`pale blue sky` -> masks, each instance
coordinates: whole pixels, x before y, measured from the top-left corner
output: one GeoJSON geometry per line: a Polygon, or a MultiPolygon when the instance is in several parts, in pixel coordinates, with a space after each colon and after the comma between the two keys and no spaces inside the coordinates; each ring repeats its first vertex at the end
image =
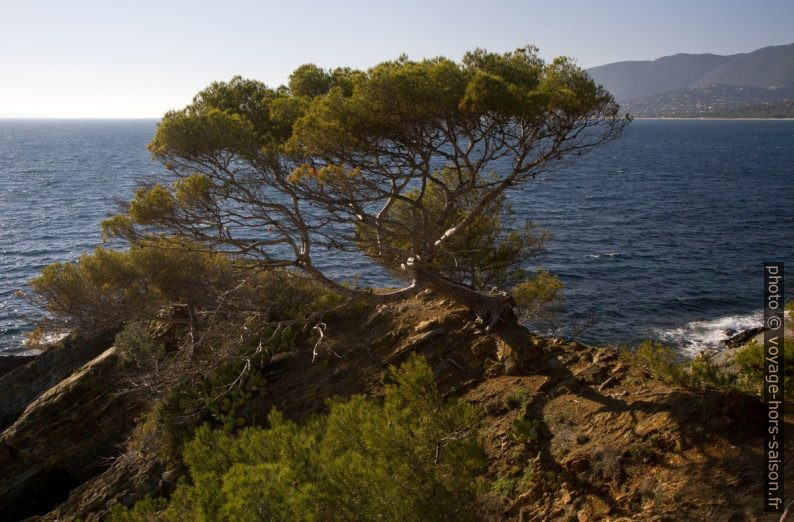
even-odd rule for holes
{"type": "Polygon", "coordinates": [[[364,68],[406,52],[412,59],[440,55],[459,58],[465,50],[479,47],[503,52],[525,44],[537,45],[545,59],[560,55],[574,56],[585,68],[615,61],[651,59],[680,52],[709,52],[724,54],[751,51],[761,47],[794,42],[794,2],[787,0],[699,0],[503,1],[497,0],[419,1],[415,0],[320,2],[303,1],[101,0],[0,0],[0,117],[158,117],[168,109],[184,106],[198,90],[215,80],[227,79],[236,74],[256,78],[274,86],[286,82],[289,73],[300,64],[311,62],[324,67],[349,66],[364,68]]]}

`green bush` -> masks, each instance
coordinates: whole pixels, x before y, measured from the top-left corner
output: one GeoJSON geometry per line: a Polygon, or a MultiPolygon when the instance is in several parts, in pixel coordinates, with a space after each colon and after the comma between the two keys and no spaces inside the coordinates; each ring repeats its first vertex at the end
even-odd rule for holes
{"type": "Polygon", "coordinates": [[[653,377],[669,384],[683,384],[685,381],[685,371],[686,363],[679,354],[670,347],[659,342],[643,341],[634,351],[628,352],[624,352],[626,357],[633,363],[644,367],[653,377]]]}
{"type": "Polygon", "coordinates": [[[692,359],[686,369],[688,378],[691,386],[703,387],[730,388],[735,388],[737,385],[737,379],[735,375],[723,371],[713,363],[708,355],[701,354],[692,359]]]}
{"type": "Polygon", "coordinates": [[[264,391],[266,380],[262,372],[261,358],[246,358],[237,353],[232,353],[219,360],[198,362],[195,364],[204,370],[200,373],[194,373],[191,378],[167,391],[156,407],[156,413],[164,433],[164,456],[175,461],[181,460],[180,453],[186,443],[190,441],[199,425],[204,423],[211,427],[230,433],[254,422],[253,412],[246,409],[250,402],[264,391]]]}
{"type": "Polygon", "coordinates": [[[530,445],[536,444],[539,440],[540,434],[544,427],[542,419],[521,417],[514,420],[512,424],[513,431],[512,436],[517,441],[526,443],[530,445]]]}
{"type": "MultiPolygon", "coordinates": [[[[739,377],[740,381],[747,390],[757,394],[761,394],[764,380],[764,347],[762,343],[752,341],[737,353],[735,361],[740,370],[739,377]]],[[[785,397],[794,398],[794,341],[786,341],[783,347],[781,360],[784,370],[782,388],[785,397]]]]}
{"type": "Polygon", "coordinates": [[[153,338],[148,323],[141,321],[134,321],[129,323],[116,335],[114,344],[121,356],[123,360],[138,363],[150,358],[157,358],[164,353],[164,348],[162,344],[153,338]]]}
{"type": "Polygon", "coordinates": [[[655,378],[670,385],[682,386],[695,389],[710,388],[736,388],[736,377],[726,373],[712,363],[708,357],[701,355],[690,360],[685,358],[672,348],[659,342],[645,341],[632,351],[623,351],[623,357],[632,363],[643,367],[655,378]]]}
{"type": "Polygon", "coordinates": [[[127,510],[120,504],[115,505],[111,510],[107,517],[107,522],[150,522],[158,519],[159,514],[167,504],[165,500],[161,499],[154,499],[147,497],[136,503],[132,509],[127,510]]]}
{"type": "Polygon", "coordinates": [[[515,477],[507,476],[501,476],[492,482],[491,487],[491,491],[501,498],[506,498],[510,496],[517,485],[518,481],[515,477]]]}
{"type": "Polygon", "coordinates": [[[178,458],[180,448],[191,438],[197,426],[204,422],[231,432],[254,420],[253,413],[246,409],[251,399],[261,391],[264,381],[261,371],[271,355],[297,349],[309,334],[298,336],[321,320],[334,324],[358,317],[367,309],[360,303],[350,301],[330,291],[318,282],[290,269],[256,270],[239,259],[224,254],[201,251],[200,246],[173,239],[160,239],[134,244],[125,252],[100,248],[72,263],[56,263],[47,267],[31,282],[37,301],[52,317],[35,332],[41,336],[50,325],[68,327],[89,335],[100,333],[116,334],[115,343],[135,381],[153,383],[146,391],[158,397],[157,415],[164,428],[166,455],[178,458]]]}
{"type": "Polygon", "coordinates": [[[237,285],[245,276],[233,264],[231,259],[225,255],[188,251],[186,245],[165,240],[144,245],[135,245],[123,252],[99,247],[91,254],[83,254],[77,262],[55,263],[47,266],[31,282],[35,297],[54,318],[85,329],[117,326],[123,323],[153,317],[163,305],[175,302],[198,308],[210,307],[219,294],[237,285]]]}
{"type": "Polygon", "coordinates": [[[527,388],[519,387],[514,389],[504,398],[503,403],[506,409],[512,409],[519,408],[524,409],[531,402],[531,394],[527,388]]]}
{"type": "Polygon", "coordinates": [[[338,308],[347,301],[315,281],[293,270],[277,269],[262,272],[238,259],[222,253],[209,253],[194,245],[172,239],[161,239],[135,244],[123,252],[99,247],[94,253],[81,256],[77,262],[55,263],[44,268],[39,276],[32,278],[33,300],[46,310],[54,321],[87,331],[119,329],[125,324],[162,317],[161,311],[168,305],[180,305],[184,312],[180,320],[199,322],[202,315],[219,314],[234,318],[246,315],[256,315],[260,324],[267,321],[302,320],[317,312],[338,308]]]}
{"type": "MultiPolygon", "coordinates": [[[[733,389],[755,394],[761,394],[764,377],[764,345],[752,341],[736,353],[735,364],[739,373],[727,372],[713,364],[707,355],[701,355],[689,360],[682,357],[672,348],[657,342],[645,341],[633,351],[623,351],[623,357],[630,362],[642,366],[654,377],[668,384],[700,389],[704,388],[733,389]]],[[[785,342],[782,352],[782,362],[784,366],[783,386],[784,394],[788,397],[794,397],[794,342],[785,342]]]]}
{"type": "Polygon", "coordinates": [[[658,454],[655,448],[644,441],[635,441],[629,446],[628,453],[631,459],[637,463],[648,463],[655,459],[658,455],[658,454]]]}
{"type": "Polygon", "coordinates": [[[522,320],[543,328],[552,326],[555,319],[563,309],[564,300],[563,295],[563,284],[559,278],[545,271],[539,271],[531,277],[521,282],[514,287],[511,294],[520,312],[522,320]]]}
{"type": "Polygon", "coordinates": [[[444,401],[437,389],[432,371],[423,359],[415,356],[398,369],[389,370],[393,383],[388,385],[382,402],[362,396],[329,402],[329,414],[314,417],[301,426],[287,420],[277,412],[270,413],[270,428],[246,428],[236,436],[204,426],[198,429],[193,440],[184,447],[183,456],[192,480],[180,484],[166,505],[153,516],[152,509],[162,505],[150,500],[132,510],[114,509],[114,520],[145,520],[135,517],[144,512],[152,520],[466,520],[474,518],[471,509],[476,493],[475,478],[484,468],[483,452],[478,439],[478,414],[473,407],[459,400],[444,401]]]}

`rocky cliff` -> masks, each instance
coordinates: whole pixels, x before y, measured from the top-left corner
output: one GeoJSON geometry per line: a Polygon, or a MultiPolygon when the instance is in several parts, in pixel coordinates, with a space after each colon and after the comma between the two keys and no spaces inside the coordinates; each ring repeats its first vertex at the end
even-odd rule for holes
{"type": "MultiPolygon", "coordinates": [[[[595,348],[557,338],[542,338],[519,326],[503,324],[491,334],[482,333],[470,311],[426,293],[408,301],[369,310],[366,317],[328,322],[327,336],[313,362],[313,343],[300,347],[296,356],[265,367],[266,387],[246,405],[261,420],[273,406],[297,421],[323,409],[326,397],[382,393],[385,368],[418,351],[427,357],[445,394],[460,396],[481,407],[484,417],[483,440],[489,464],[485,479],[489,486],[478,501],[479,518],[486,520],[772,520],[761,515],[762,405],[757,398],[736,392],[680,389],[653,379],[644,368],[627,363],[614,348],[595,348]]],[[[109,347],[31,400],[0,436],[0,520],[12,520],[32,516],[47,520],[100,519],[117,501],[129,505],[146,495],[167,494],[178,472],[164,462],[158,449],[156,431],[134,429],[138,415],[150,406],[124,392],[116,350],[109,347]]],[[[794,442],[793,417],[786,417],[787,440],[794,442]]],[[[794,467],[787,468],[787,483],[794,486],[794,467]]]]}
{"type": "MultiPolygon", "coordinates": [[[[118,357],[114,348],[108,348],[32,400],[17,419],[0,434],[0,519],[14,519],[36,514],[65,500],[71,490],[102,472],[119,452],[119,445],[134,425],[142,403],[120,388],[118,376],[118,357]]],[[[41,381],[33,380],[31,384],[35,386],[41,381]]],[[[35,360],[27,366],[36,366],[35,360]]],[[[16,382],[18,388],[24,382],[16,382]]]]}

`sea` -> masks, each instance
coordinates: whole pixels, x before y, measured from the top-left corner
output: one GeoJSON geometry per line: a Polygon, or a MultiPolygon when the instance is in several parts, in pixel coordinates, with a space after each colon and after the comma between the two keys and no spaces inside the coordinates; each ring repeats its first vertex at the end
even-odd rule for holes
{"type": "MultiPolygon", "coordinates": [[[[590,343],[633,346],[645,339],[662,340],[686,355],[693,355],[705,349],[718,349],[729,334],[761,324],[763,300],[763,261],[788,262],[787,295],[794,298],[794,154],[794,121],[748,120],[634,120],[619,139],[540,176],[509,196],[518,219],[529,219],[552,234],[544,251],[528,265],[558,275],[564,283],[565,311],[555,323],[559,333],[590,343]]],[[[102,244],[99,223],[133,195],[136,185],[164,173],[145,148],[156,128],[157,120],[0,120],[0,354],[25,352],[23,339],[43,312],[19,294],[29,294],[28,281],[49,263],[74,260],[102,244]]],[[[370,285],[393,284],[382,271],[358,255],[330,253],[321,261],[330,273],[370,285]]]]}

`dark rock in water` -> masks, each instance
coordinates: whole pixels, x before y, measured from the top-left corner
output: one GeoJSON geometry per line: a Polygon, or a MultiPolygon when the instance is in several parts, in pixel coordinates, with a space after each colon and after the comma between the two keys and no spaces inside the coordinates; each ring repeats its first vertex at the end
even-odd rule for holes
{"type": "Polygon", "coordinates": [[[0,377],[12,370],[18,367],[26,364],[35,358],[35,356],[21,355],[9,355],[7,356],[0,356],[0,377]]]}
{"type": "MultiPolygon", "coordinates": [[[[764,331],[764,327],[756,327],[735,334],[731,336],[727,339],[722,342],[729,348],[737,347],[745,344],[755,337],[755,336],[764,331]]],[[[726,335],[731,335],[726,332],[726,335]]]]}

